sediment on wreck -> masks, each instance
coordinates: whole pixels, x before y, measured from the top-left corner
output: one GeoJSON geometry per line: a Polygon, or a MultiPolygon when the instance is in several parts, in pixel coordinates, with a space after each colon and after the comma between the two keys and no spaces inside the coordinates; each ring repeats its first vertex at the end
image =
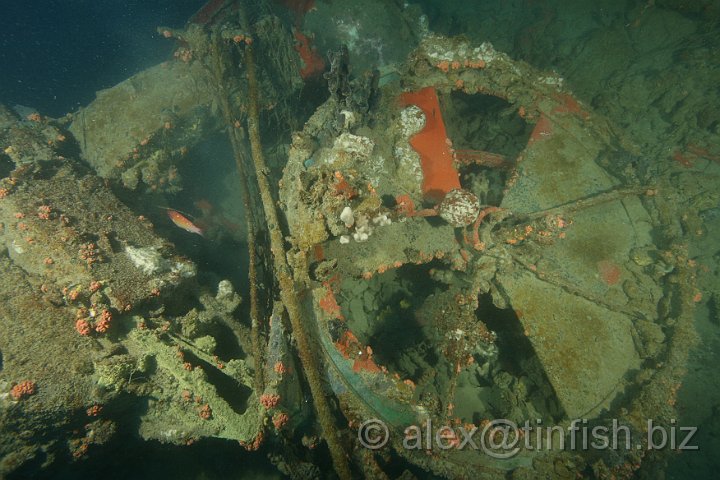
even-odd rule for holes
{"type": "Polygon", "coordinates": [[[257,87],[251,45],[247,50],[247,62],[250,98],[250,112],[248,118],[248,129],[256,172],[260,172],[257,176],[271,238],[271,244],[276,274],[280,287],[280,294],[288,314],[298,346],[298,353],[310,386],[316,412],[332,457],[335,469],[341,479],[348,479],[352,478],[347,457],[340,442],[331,408],[322,386],[321,375],[321,364],[315,353],[310,335],[303,322],[301,307],[286,258],[286,252],[274,201],[267,178],[262,172],[267,170],[263,155],[258,124],[259,120],[257,106],[257,87]]]}
{"type": "Polygon", "coordinates": [[[347,457],[339,438],[329,402],[322,386],[320,362],[311,343],[310,334],[302,321],[301,307],[287,261],[281,227],[268,179],[265,174],[267,167],[264,158],[259,127],[258,88],[255,63],[252,44],[246,47],[246,60],[249,100],[249,114],[247,120],[247,125],[256,175],[270,232],[271,247],[277,280],[280,286],[280,295],[289,317],[298,346],[298,352],[304,372],[307,377],[319,421],[327,442],[336,472],[342,480],[352,478],[347,457]]]}
{"type": "MultiPolygon", "coordinates": [[[[692,338],[692,273],[683,267],[682,235],[658,229],[674,221],[672,208],[662,218],[653,213],[658,186],[640,183],[637,173],[627,169],[619,176],[597,159],[616,156],[620,150],[608,121],[578,101],[555,74],[543,73],[496,50],[488,43],[475,46],[463,39],[429,35],[410,56],[397,83],[384,85],[370,124],[357,120],[360,112],[347,108],[337,129],[328,128],[338,116],[334,98],[321,106],[294,137],[280,190],[294,244],[308,255],[292,257],[295,275],[313,288],[312,306],[327,367],[337,374],[332,383],[347,416],[358,424],[370,418],[381,419],[402,440],[405,426],[427,420],[483,428],[492,418],[537,419],[564,429],[577,417],[601,424],[615,417],[640,432],[639,417],[671,418],[677,386],[692,338]],[[471,120],[451,113],[467,112],[471,98],[491,99],[511,122],[494,126],[492,112],[482,112],[483,131],[508,125],[521,134],[513,160],[498,162],[509,152],[454,150],[461,185],[481,201],[472,226],[449,224],[423,197],[423,175],[434,175],[411,140],[426,123],[422,109],[397,100],[424,89],[434,89],[441,100],[433,112],[466,138],[472,133],[471,120]],[[678,269],[669,277],[652,262],[656,254],[678,269]],[[503,361],[517,362],[516,369],[503,366],[503,361]]],[[[446,477],[515,475],[520,478],[561,465],[573,474],[590,468],[613,475],[623,473],[612,459],[589,454],[572,456],[560,448],[522,450],[502,461],[451,448],[430,458],[396,443],[396,453],[416,465],[446,477]]],[[[635,451],[622,454],[628,463],[639,462],[635,451]]]]}
{"type": "Polygon", "coordinates": [[[212,87],[216,100],[219,104],[226,125],[240,181],[239,189],[241,192],[247,228],[247,242],[249,262],[248,276],[250,292],[250,305],[251,337],[254,363],[255,387],[258,392],[262,392],[265,387],[263,365],[265,355],[263,341],[264,325],[263,318],[268,318],[269,313],[265,307],[262,311],[258,294],[258,270],[260,259],[257,248],[257,235],[260,230],[259,220],[263,219],[262,208],[255,197],[250,193],[252,187],[248,168],[250,162],[238,128],[236,124],[242,116],[238,110],[231,102],[228,85],[238,87],[225,73],[230,61],[225,42],[217,32],[213,31],[208,37],[209,45],[208,65],[206,66],[214,80],[212,87]]]}
{"type": "Polygon", "coordinates": [[[3,165],[16,163],[0,180],[0,295],[4,299],[0,314],[0,437],[0,477],[22,468],[31,472],[52,466],[55,460],[69,458],[78,461],[113,438],[120,424],[139,425],[139,437],[183,445],[203,437],[225,438],[251,443],[260,429],[262,417],[245,361],[238,358],[217,358],[219,340],[240,350],[239,340],[233,336],[232,317],[241,300],[228,280],[220,282],[214,295],[198,287],[195,263],[177,253],[174,246],[157,233],[149,221],[123,204],[103,180],[95,175],[64,147],[66,132],[52,120],[42,119],[29,124],[12,115],[0,115],[0,142],[9,147],[0,156],[3,165]],[[18,384],[26,386],[23,395],[6,395],[18,384]],[[17,436],[16,431],[27,431],[33,435],[17,436]],[[174,314],[166,316],[169,305],[174,314]]]}
{"type": "MultiPolygon", "coordinates": [[[[48,170],[26,159],[53,152],[53,145],[62,142],[49,125],[37,124],[49,135],[25,150],[21,137],[0,156],[0,220],[0,237],[8,254],[0,256],[8,309],[0,315],[0,392],[0,406],[8,406],[0,432],[22,431],[23,414],[45,413],[66,399],[80,415],[101,409],[85,400],[113,402],[129,393],[147,401],[148,413],[140,416],[140,436],[181,445],[206,437],[237,440],[247,450],[255,450],[275,425],[274,447],[299,435],[287,415],[305,403],[297,375],[290,394],[280,383],[289,371],[306,372],[317,417],[338,474],[348,479],[351,467],[382,476],[380,464],[395,454],[413,465],[449,477],[573,477],[593,472],[597,477],[628,476],[649,458],[661,462],[665,452],[592,453],[534,449],[503,460],[467,450],[411,451],[403,445],[405,427],[429,421],[472,429],[491,425],[489,419],[542,419],[564,429],[575,417],[606,425],[615,416],[639,433],[650,416],[672,428],[676,398],[694,336],[692,312],[699,299],[684,232],[669,227],[689,220],[663,195],[673,187],[641,184],[630,165],[615,176],[606,159],[621,157],[607,121],[575,99],[557,74],[540,72],[497,51],[490,44],[428,35],[394,79],[379,84],[346,81],[294,136],[279,193],[267,165],[274,159],[261,143],[271,134],[259,118],[268,63],[292,76],[290,65],[264,59],[272,28],[251,36],[246,20],[232,21],[161,33],[182,40],[183,70],[202,77],[215,127],[226,129],[234,154],[245,208],[250,260],[250,333],[232,315],[241,300],[227,280],[219,283],[216,293],[201,292],[171,317],[164,310],[195,289],[192,264],[176,256],[172,245],[156,243],[147,221],[131,219],[97,178],[50,161],[48,170]],[[55,357],[66,358],[61,346],[77,346],[82,358],[69,354],[74,385],[85,403],[59,397],[49,375],[36,375],[44,333],[60,331],[46,346],[55,357]],[[352,430],[372,418],[384,421],[393,435],[388,450],[353,449],[354,466],[338,436],[349,431],[332,417],[335,397],[352,430]],[[475,108],[489,139],[510,124],[517,150],[488,152],[471,125],[475,108]],[[241,345],[248,358],[217,358],[218,342],[228,332],[252,340],[241,345]],[[83,240],[58,249],[52,233],[73,235],[72,226],[83,240]],[[424,183],[432,177],[442,182],[432,207],[424,183]],[[438,145],[445,160],[439,171],[427,167],[438,145]],[[7,344],[26,329],[31,343],[7,344]],[[296,350],[291,350],[285,311],[292,325],[296,350]],[[453,148],[450,138],[476,144],[453,148]],[[106,312],[112,315],[113,329],[105,330],[106,312]],[[112,212],[109,217],[92,207],[98,204],[112,212]],[[130,234],[116,232],[128,220],[130,234]],[[143,224],[149,237],[134,235],[143,224]]],[[[153,122],[150,136],[140,134],[120,149],[123,159],[138,141],[138,162],[120,175],[125,159],[107,179],[132,188],[153,177],[136,177],[149,156],[168,165],[158,141],[182,129],[153,122]]],[[[81,456],[90,443],[89,433],[71,454],[81,456]]],[[[211,2],[220,8],[238,2],[211,2]]]]}
{"type": "MultiPolygon", "coordinates": [[[[331,407],[323,388],[321,377],[322,367],[313,347],[311,336],[302,319],[302,311],[286,256],[281,224],[267,175],[269,171],[264,156],[260,130],[259,99],[260,92],[255,61],[253,42],[233,42],[226,32],[222,35],[218,28],[213,28],[205,38],[195,38],[196,42],[203,44],[208,68],[214,83],[213,90],[227,126],[241,180],[241,188],[250,216],[246,217],[249,227],[248,243],[251,248],[251,286],[257,285],[257,261],[254,233],[258,230],[256,211],[260,207],[268,230],[274,278],[279,287],[279,294],[288,315],[297,346],[298,355],[310,388],[316,413],[331,455],[335,469],[340,478],[349,479],[351,475],[347,454],[340,442],[331,407]],[[234,84],[228,77],[228,50],[237,47],[242,51],[242,63],[246,70],[247,90],[247,115],[243,115],[233,103],[226,83],[234,84]],[[253,172],[248,171],[248,163],[238,125],[240,118],[245,118],[247,135],[249,139],[253,172]],[[256,179],[259,192],[259,201],[251,195],[251,177],[256,179]]],[[[262,329],[266,312],[260,311],[256,289],[251,294],[252,336],[255,361],[255,384],[258,388],[264,385],[261,359],[265,356],[262,329]]],[[[248,24],[241,12],[240,22],[245,32],[249,32],[248,24]]]]}

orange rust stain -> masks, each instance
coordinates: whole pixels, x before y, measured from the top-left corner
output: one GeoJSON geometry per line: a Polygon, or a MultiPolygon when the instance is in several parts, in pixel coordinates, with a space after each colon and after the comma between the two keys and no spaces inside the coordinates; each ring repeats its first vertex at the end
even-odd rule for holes
{"type": "Polygon", "coordinates": [[[401,106],[416,105],[422,110],[425,116],[425,127],[410,139],[410,144],[420,156],[423,175],[422,190],[425,199],[437,203],[441,201],[449,191],[460,188],[458,173],[453,165],[453,159],[447,136],[446,129],[443,121],[438,98],[435,89],[431,87],[427,87],[415,92],[405,92],[400,97],[401,106]]]}
{"type": "Polygon", "coordinates": [[[368,371],[372,373],[376,373],[381,372],[380,368],[368,354],[364,353],[355,359],[353,366],[353,371],[358,372],[362,370],[368,371]]]}
{"type": "Polygon", "coordinates": [[[395,197],[398,213],[406,216],[410,216],[414,215],[415,211],[415,206],[413,201],[408,194],[402,194],[395,197]]]}
{"type": "Polygon", "coordinates": [[[708,149],[692,143],[689,143],[686,147],[688,153],[698,157],[704,158],[713,162],[720,163],[720,155],[714,154],[708,149]]]}
{"type": "Polygon", "coordinates": [[[597,263],[598,269],[600,276],[604,283],[611,286],[616,284],[619,282],[621,275],[621,271],[620,267],[616,264],[608,260],[603,260],[597,263]]]}
{"type": "Polygon", "coordinates": [[[303,79],[311,78],[323,72],[325,68],[325,64],[321,56],[318,54],[316,49],[310,45],[310,39],[300,31],[295,31],[294,36],[298,43],[294,47],[304,63],[304,67],[300,70],[300,74],[303,79]]]}
{"type": "Polygon", "coordinates": [[[538,141],[543,140],[549,137],[552,133],[552,126],[551,122],[549,118],[543,114],[541,114],[532,132],[531,131],[530,139],[528,143],[532,143],[538,141]]]}
{"type": "Polygon", "coordinates": [[[358,193],[349,183],[344,176],[339,170],[334,173],[335,178],[335,182],[334,187],[337,195],[341,195],[348,199],[354,198],[358,193]]]}
{"type": "MultiPolygon", "coordinates": [[[[225,2],[224,0],[210,0],[197,12],[190,18],[190,22],[202,25],[209,23],[218,12],[224,6],[225,2]]],[[[172,32],[168,32],[169,36],[164,33],[162,34],[168,38],[172,36],[172,32]]]]}
{"type": "Polygon", "coordinates": [[[339,288],[340,283],[341,279],[340,275],[336,273],[332,276],[325,282],[323,284],[324,286],[334,288],[339,288]]]}
{"type": "Polygon", "coordinates": [[[324,297],[319,300],[319,305],[322,310],[333,318],[344,319],[343,315],[341,313],[341,308],[337,302],[331,287],[328,283],[323,284],[326,288],[326,293],[324,297]]]}
{"type": "Polygon", "coordinates": [[[277,0],[287,8],[292,11],[298,14],[303,14],[311,10],[314,6],[315,0],[277,0]]]}
{"type": "Polygon", "coordinates": [[[353,361],[353,371],[358,372],[363,370],[373,373],[377,373],[384,370],[376,364],[372,358],[372,349],[369,347],[363,348],[361,344],[355,335],[351,331],[347,330],[341,336],[334,344],[338,351],[347,359],[353,361]]]}
{"type": "Polygon", "coordinates": [[[351,353],[359,351],[359,341],[352,332],[348,330],[344,332],[338,341],[334,343],[335,346],[340,353],[346,358],[350,358],[351,353]]]}
{"type": "Polygon", "coordinates": [[[561,102],[558,106],[554,108],[553,112],[566,113],[571,113],[579,116],[584,119],[588,119],[590,116],[588,112],[584,111],[576,99],[572,96],[568,94],[560,94],[556,96],[557,100],[561,102]]]}
{"type": "Polygon", "coordinates": [[[313,249],[314,249],[314,256],[316,261],[322,261],[325,259],[324,250],[321,244],[316,244],[313,249]]]}
{"type": "Polygon", "coordinates": [[[673,160],[682,166],[686,168],[690,168],[694,166],[694,164],[690,158],[679,150],[677,150],[673,153],[672,158],[673,160]]]}

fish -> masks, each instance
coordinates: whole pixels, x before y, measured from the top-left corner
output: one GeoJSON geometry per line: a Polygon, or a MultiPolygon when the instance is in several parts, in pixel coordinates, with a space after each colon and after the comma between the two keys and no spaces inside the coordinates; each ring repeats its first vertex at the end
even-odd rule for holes
{"type": "Polygon", "coordinates": [[[205,236],[203,230],[182,214],[175,210],[167,209],[167,213],[172,222],[178,227],[188,232],[197,234],[201,236],[205,236]]]}

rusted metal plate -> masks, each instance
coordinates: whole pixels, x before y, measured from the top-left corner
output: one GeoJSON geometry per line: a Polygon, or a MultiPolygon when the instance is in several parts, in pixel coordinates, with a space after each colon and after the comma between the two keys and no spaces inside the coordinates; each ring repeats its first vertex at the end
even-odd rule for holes
{"type": "Polygon", "coordinates": [[[606,407],[623,386],[624,375],[639,366],[639,357],[633,342],[631,319],[626,315],[608,309],[564,290],[560,287],[541,280],[529,273],[524,272],[516,275],[500,273],[498,277],[509,296],[527,336],[534,348],[568,418],[582,418],[598,412],[601,407],[606,407]]]}
{"type": "Polygon", "coordinates": [[[636,196],[618,193],[614,198],[611,193],[619,183],[594,161],[609,148],[599,135],[589,132],[587,122],[579,115],[558,114],[541,118],[523,155],[517,180],[506,192],[502,206],[517,214],[529,214],[557,207],[569,207],[554,220],[564,225],[563,233],[516,246],[512,253],[526,269],[498,272],[498,278],[519,318],[568,417],[586,416],[609,404],[622,386],[624,377],[640,364],[633,340],[633,320],[648,310],[646,302],[636,302],[624,292],[645,292],[640,297],[651,300],[660,296],[659,288],[648,275],[633,267],[630,258],[632,250],[651,243],[649,217],[636,196]],[[592,198],[602,194],[607,201],[593,203],[592,198]]]}

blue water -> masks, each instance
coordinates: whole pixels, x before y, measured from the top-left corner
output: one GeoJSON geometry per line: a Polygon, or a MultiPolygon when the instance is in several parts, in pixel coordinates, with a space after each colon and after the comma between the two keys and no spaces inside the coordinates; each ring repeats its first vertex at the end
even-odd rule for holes
{"type": "Polygon", "coordinates": [[[169,57],[174,47],[156,33],[156,27],[163,26],[180,27],[204,2],[196,0],[126,1],[121,2],[82,0],[65,1],[57,0],[30,0],[25,2],[4,1],[2,6],[3,30],[0,39],[0,101],[10,105],[18,104],[37,109],[50,116],[58,117],[92,101],[96,91],[113,86],[132,75],[169,57]]]}

